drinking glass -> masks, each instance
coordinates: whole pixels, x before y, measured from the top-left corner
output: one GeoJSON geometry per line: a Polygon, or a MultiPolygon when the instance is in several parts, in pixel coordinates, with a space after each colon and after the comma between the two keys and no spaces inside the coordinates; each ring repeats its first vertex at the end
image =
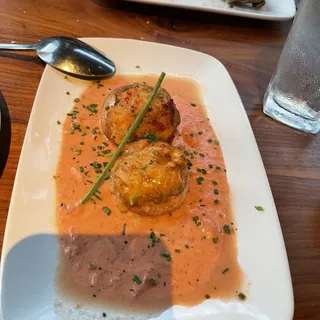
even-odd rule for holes
{"type": "Polygon", "coordinates": [[[303,131],[316,134],[320,131],[320,0],[303,0],[300,5],[281,55],[276,69],[265,94],[263,110],[265,114],[287,125],[303,131]]]}

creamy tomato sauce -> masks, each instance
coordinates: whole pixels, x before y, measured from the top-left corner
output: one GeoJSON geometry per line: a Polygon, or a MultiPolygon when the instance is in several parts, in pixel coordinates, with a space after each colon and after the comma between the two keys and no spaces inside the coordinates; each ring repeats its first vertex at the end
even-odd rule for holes
{"type": "Polygon", "coordinates": [[[221,147],[207,117],[197,83],[188,79],[179,77],[166,77],[162,86],[171,94],[181,115],[181,120],[172,145],[183,148],[188,161],[190,176],[190,187],[188,195],[183,205],[172,213],[156,217],[148,217],[129,212],[123,213],[118,210],[107,179],[100,187],[101,193],[82,206],[80,201],[88,191],[115,150],[115,146],[102,135],[99,126],[99,115],[105,99],[109,92],[117,87],[137,82],[145,82],[149,85],[154,85],[158,77],[150,76],[118,76],[100,83],[90,85],[76,102],[63,124],[63,137],[60,160],[57,167],[56,179],[57,193],[57,226],[61,239],[61,264],[58,270],[57,285],[63,293],[76,296],[80,303],[96,303],[109,308],[128,308],[132,309],[162,311],[171,305],[195,305],[206,299],[213,298],[229,299],[237,298],[237,293],[242,287],[242,273],[237,261],[236,228],[234,223],[229,189],[221,147]]]}

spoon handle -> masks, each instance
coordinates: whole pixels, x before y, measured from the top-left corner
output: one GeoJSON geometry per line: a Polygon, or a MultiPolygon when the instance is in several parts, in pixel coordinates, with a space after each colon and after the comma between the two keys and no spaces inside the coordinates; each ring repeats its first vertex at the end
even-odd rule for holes
{"type": "Polygon", "coordinates": [[[34,44],[0,44],[0,51],[1,49],[6,50],[33,50],[35,49],[34,44]]]}

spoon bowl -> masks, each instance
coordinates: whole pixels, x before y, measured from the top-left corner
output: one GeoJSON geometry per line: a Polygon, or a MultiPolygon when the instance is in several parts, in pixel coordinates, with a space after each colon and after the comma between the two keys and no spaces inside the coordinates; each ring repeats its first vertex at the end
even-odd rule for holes
{"type": "Polygon", "coordinates": [[[99,79],[114,76],[116,69],[114,62],[96,49],[80,40],[66,37],[48,37],[34,44],[23,45],[17,44],[0,44],[0,49],[11,50],[35,50],[40,58],[46,63],[59,70],[67,74],[78,78],[90,80],[99,79]]]}

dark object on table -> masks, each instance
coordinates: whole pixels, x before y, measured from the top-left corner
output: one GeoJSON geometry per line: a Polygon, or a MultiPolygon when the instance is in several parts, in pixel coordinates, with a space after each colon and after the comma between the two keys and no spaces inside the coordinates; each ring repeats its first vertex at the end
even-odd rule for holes
{"type": "Polygon", "coordinates": [[[1,177],[3,172],[6,164],[10,148],[11,136],[11,127],[9,111],[7,105],[3,96],[1,92],[0,93],[0,179],[1,177]]]}
{"type": "Polygon", "coordinates": [[[253,5],[251,6],[255,8],[260,8],[266,4],[265,0],[228,0],[228,4],[230,5],[239,4],[244,4],[248,3],[253,5]]]}

